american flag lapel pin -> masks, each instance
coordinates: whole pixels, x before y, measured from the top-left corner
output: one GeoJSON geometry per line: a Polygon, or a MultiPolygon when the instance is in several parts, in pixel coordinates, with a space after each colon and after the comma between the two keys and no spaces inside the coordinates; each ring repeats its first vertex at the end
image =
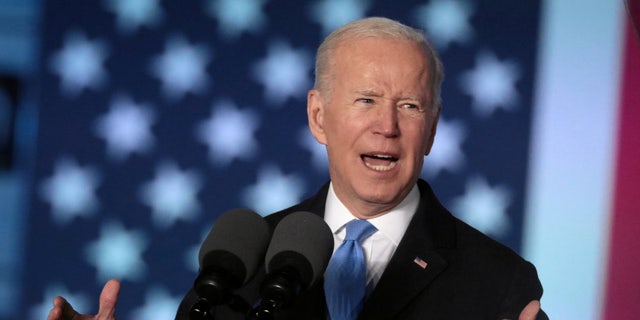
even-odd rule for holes
{"type": "Polygon", "coordinates": [[[428,264],[427,262],[423,260],[419,257],[415,257],[413,261],[414,263],[423,269],[427,269],[426,268],[428,264]]]}

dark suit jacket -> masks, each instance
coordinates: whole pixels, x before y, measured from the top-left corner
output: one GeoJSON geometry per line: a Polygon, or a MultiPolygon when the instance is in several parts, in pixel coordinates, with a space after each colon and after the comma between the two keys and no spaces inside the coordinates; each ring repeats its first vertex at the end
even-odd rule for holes
{"type": "MultiPolygon", "coordinates": [[[[520,312],[531,300],[539,300],[543,292],[534,266],[508,248],[493,240],[451,215],[440,203],[426,182],[419,179],[418,184],[421,197],[418,208],[403,238],[374,290],[364,304],[360,319],[517,319],[520,312]],[[417,257],[426,262],[427,266],[423,268],[413,261],[417,257]]],[[[318,281],[300,295],[294,305],[278,313],[278,319],[327,319],[325,301],[322,281],[318,281]]],[[[308,211],[323,216],[328,187],[327,183],[316,195],[292,207],[266,217],[272,228],[286,215],[299,211],[308,211]]],[[[261,270],[240,293],[250,304],[258,300],[258,288],[265,271],[261,270]]],[[[177,319],[188,319],[187,312],[196,299],[194,293],[190,292],[183,301],[177,315],[177,319]]],[[[227,306],[218,306],[215,319],[243,319],[242,315],[232,312],[227,306]]],[[[541,312],[539,319],[547,316],[541,312]]]]}

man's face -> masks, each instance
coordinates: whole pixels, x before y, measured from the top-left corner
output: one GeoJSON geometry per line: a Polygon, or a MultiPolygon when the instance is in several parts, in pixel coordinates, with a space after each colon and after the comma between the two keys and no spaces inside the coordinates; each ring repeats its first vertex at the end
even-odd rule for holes
{"type": "Polygon", "coordinates": [[[432,99],[429,95],[429,67],[423,49],[417,44],[407,41],[377,38],[366,38],[341,44],[335,51],[330,69],[329,92],[310,91],[308,97],[308,113],[310,129],[317,140],[327,147],[330,174],[336,194],[352,213],[361,218],[371,218],[385,213],[400,203],[415,185],[422,168],[424,156],[429,153],[433,141],[439,110],[431,106],[432,99]]]}

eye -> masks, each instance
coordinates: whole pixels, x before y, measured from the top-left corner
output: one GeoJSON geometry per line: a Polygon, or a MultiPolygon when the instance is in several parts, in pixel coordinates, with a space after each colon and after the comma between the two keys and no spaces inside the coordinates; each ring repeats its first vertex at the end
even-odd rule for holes
{"type": "Polygon", "coordinates": [[[405,109],[421,111],[423,109],[421,105],[412,103],[406,103],[402,105],[401,108],[405,109]]]}
{"type": "Polygon", "coordinates": [[[369,104],[373,104],[374,102],[374,100],[370,98],[360,98],[358,99],[357,100],[357,101],[362,103],[369,104]]]}

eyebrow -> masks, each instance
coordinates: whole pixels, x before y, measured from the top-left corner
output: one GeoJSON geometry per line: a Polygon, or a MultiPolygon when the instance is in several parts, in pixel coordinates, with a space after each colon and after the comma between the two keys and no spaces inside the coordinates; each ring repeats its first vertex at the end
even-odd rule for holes
{"type": "Polygon", "coordinates": [[[366,90],[355,90],[354,92],[355,94],[367,96],[372,97],[381,97],[382,95],[373,90],[369,89],[364,89],[366,90]]]}
{"type": "MultiPolygon", "coordinates": [[[[356,94],[365,96],[370,97],[382,97],[382,94],[379,93],[374,90],[370,89],[365,89],[363,90],[355,90],[354,93],[356,94]]],[[[399,100],[405,100],[422,102],[425,99],[422,99],[418,96],[408,95],[410,96],[405,96],[400,98],[399,100]]]]}
{"type": "Polygon", "coordinates": [[[406,100],[422,102],[424,100],[417,96],[408,96],[406,97],[401,98],[401,100],[406,100]]]}
{"type": "MultiPolygon", "coordinates": [[[[354,90],[353,93],[358,95],[362,95],[366,97],[382,97],[382,94],[379,93],[373,89],[364,89],[360,90],[354,90]]],[[[405,96],[400,98],[399,100],[404,101],[416,101],[421,103],[428,99],[423,99],[418,96],[408,95],[410,96],[405,96]]]]}

